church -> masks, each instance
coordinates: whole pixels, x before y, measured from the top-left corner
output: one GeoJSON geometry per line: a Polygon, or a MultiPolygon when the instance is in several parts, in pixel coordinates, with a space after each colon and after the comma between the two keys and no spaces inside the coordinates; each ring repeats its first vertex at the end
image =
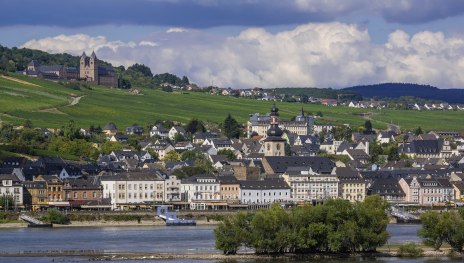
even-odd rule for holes
{"type": "Polygon", "coordinates": [[[95,53],[94,51],[89,58],[84,52],[80,58],[80,66],[79,71],[80,79],[85,81],[92,82],[96,84],[111,87],[118,87],[118,77],[116,73],[113,68],[114,67],[108,66],[100,66],[95,53]]]}

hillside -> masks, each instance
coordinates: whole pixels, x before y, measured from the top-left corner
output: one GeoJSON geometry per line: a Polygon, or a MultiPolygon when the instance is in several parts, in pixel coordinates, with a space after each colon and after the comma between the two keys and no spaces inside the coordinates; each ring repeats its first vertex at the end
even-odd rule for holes
{"type": "MultiPolygon", "coordinates": [[[[132,95],[128,90],[114,89],[98,86],[92,86],[86,89],[82,84],[80,90],[72,89],[55,82],[32,78],[17,74],[10,74],[10,76],[0,76],[0,121],[4,121],[19,125],[27,119],[31,120],[34,126],[45,127],[61,127],[73,119],[79,127],[88,127],[92,125],[105,125],[109,122],[114,122],[121,129],[135,123],[144,126],[154,123],[158,119],[166,119],[186,122],[193,118],[220,123],[230,112],[240,123],[245,123],[250,113],[268,113],[273,102],[261,101],[249,99],[219,96],[194,92],[184,93],[176,92],[168,93],[155,89],[139,89],[143,95],[132,95]]],[[[394,122],[404,128],[412,129],[420,126],[425,130],[439,129],[444,130],[464,130],[464,119],[461,112],[453,111],[442,112],[438,111],[430,111],[424,112],[391,110],[371,111],[370,117],[375,127],[380,128],[386,128],[387,123],[394,122]]],[[[359,116],[368,110],[341,107],[330,107],[312,104],[284,103],[277,103],[283,119],[289,119],[297,114],[303,105],[305,111],[314,114],[319,111],[323,112],[323,117],[316,122],[342,124],[347,123],[355,127],[362,125],[365,120],[359,116]]]]}
{"type": "Polygon", "coordinates": [[[361,100],[362,98],[360,95],[354,92],[342,90],[338,90],[330,88],[314,88],[308,87],[304,88],[290,87],[285,88],[276,88],[275,91],[278,94],[283,94],[300,96],[304,96],[316,98],[340,99],[357,100],[361,100]]]}
{"type": "Polygon", "coordinates": [[[344,91],[356,92],[366,98],[371,98],[375,97],[382,98],[397,98],[407,96],[417,97],[429,100],[434,100],[445,101],[449,103],[464,103],[464,89],[439,89],[435,87],[427,85],[400,83],[383,83],[385,84],[367,85],[356,86],[342,89],[344,91]]]}

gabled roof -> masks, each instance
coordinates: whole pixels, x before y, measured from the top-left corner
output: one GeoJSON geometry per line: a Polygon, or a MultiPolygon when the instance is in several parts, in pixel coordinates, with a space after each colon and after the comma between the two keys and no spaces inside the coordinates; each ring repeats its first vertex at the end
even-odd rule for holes
{"type": "Polygon", "coordinates": [[[203,185],[204,183],[217,184],[218,182],[217,177],[211,174],[198,174],[181,180],[182,184],[192,184],[199,183],[198,180],[205,179],[213,180],[214,178],[214,182],[201,182],[203,185]]]}
{"type": "Polygon", "coordinates": [[[335,164],[329,159],[325,157],[310,157],[288,156],[265,156],[263,160],[267,161],[267,162],[273,171],[273,173],[284,173],[288,167],[296,166],[300,166],[311,167],[314,172],[323,173],[330,173],[335,166],[335,164]]]}
{"type": "Polygon", "coordinates": [[[278,179],[266,179],[264,180],[248,180],[240,181],[240,188],[243,190],[257,190],[286,189],[291,189],[291,188],[284,180],[278,179]]]}
{"type": "Polygon", "coordinates": [[[102,130],[109,130],[114,131],[112,130],[117,130],[117,128],[115,124],[111,122],[109,123],[105,126],[104,126],[102,130]]]}

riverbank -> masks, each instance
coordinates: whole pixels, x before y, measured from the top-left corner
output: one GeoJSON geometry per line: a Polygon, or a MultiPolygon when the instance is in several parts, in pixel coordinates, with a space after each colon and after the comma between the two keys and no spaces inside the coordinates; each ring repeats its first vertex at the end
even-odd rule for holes
{"type": "MultiPolygon", "coordinates": [[[[73,221],[69,224],[62,225],[58,224],[54,224],[53,227],[58,228],[83,227],[121,227],[152,226],[165,226],[165,222],[157,219],[158,220],[141,220],[140,222],[134,221],[73,221]]],[[[8,223],[0,224],[0,229],[21,228],[27,228],[28,224],[24,222],[17,223],[8,223]]],[[[216,225],[220,222],[212,220],[197,220],[197,225],[216,225]]]]}
{"type": "MultiPolygon", "coordinates": [[[[61,251],[56,250],[52,251],[24,251],[20,253],[0,253],[0,257],[85,257],[92,261],[116,261],[139,260],[216,260],[225,261],[248,260],[265,260],[269,259],[276,260],[311,260],[332,259],[381,258],[405,258],[399,256],[397,250],[387,251],[382,251],[371,253],[334,254],[317,253],[303,254],[295,254],[259,255],[252,252],[241,252],[234,255],[225,255],[219,252],[207,253],[191,253],[187,254],[177,253],[167,253],[135,252],[107,252],[92,250],[65,250],[61,251]]],[[[438,259],[444,260],[448,259],[459,260],[464,259],[464,253],[460,253],[454,252],[450,254],[450,249],[444,249],[440,251],[436,251],[430,248],[424,251],[422,256],[415,258],[438,259]]]]}

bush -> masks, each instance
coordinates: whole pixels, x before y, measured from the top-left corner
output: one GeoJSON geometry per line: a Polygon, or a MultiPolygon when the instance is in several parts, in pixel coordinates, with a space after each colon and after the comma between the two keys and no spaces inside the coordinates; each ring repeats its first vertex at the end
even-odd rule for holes
{"type": "Polygon", "coordinates": [[[54,208],[52,208],[47,210],[46,214],[42,217],[42,221],[43,221],[54,224],[69,224],[70,220],[68,216],[66,215],[65,215],[58,210],[54,208]]]}
{"type": "Polygon", "coordinates": [[[402,244],[399,248],[398,252],[398,256],[403,257],[418,257],[422,256],[423,252],[423,249],[416,244],[417,243],[410,243],[402,244]]]}

